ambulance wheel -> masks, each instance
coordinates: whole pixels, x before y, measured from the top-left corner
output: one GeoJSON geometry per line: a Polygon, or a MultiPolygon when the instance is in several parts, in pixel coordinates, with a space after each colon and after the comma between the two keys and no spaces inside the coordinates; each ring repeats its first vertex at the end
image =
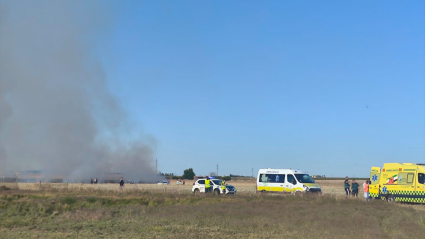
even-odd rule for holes
{"type": "Polygon", "coordinates": [[[261,193],[265,193],[266,191],[265,190],[261,190],[261,193]]]}
{"type": "Polygon", "coordinates": [[[220,195],[220,191],[217,189],[215,189],[214,192],[216,195],[220,195]]]}
{"type": "Polygon", "coordinates": [[[195,194],[199,194],[200,193],[199,189],[195,189],[194,192],[195,194]]]}
{"type": "Polygon", "coordinates": [[[388,195],[386,199],[387,201],[387,202],[391,203],[395,202],[395,199],[393,195],[388,195]]]}

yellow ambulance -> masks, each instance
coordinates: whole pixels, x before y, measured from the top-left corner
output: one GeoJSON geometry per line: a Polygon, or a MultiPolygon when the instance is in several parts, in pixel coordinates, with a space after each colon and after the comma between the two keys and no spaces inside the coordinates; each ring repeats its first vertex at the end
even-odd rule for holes
{"type": "Polygon", "coordinates": [[[289,193],[306,192],[317,193],[321,193],[321,187],[315,183],[313,179],[305,172],[300,170],[288,169],[273,169],[270,168],[266,169],[260,169],[257,176],[257,192],[272,192],[289,193]]]}
{"type": "Polygon", "coordinates": [[[378,198],[392,202],[425,203],[425,164],[405,163],[385,163],[382,168],[376,167],[372,167],[370,177],[371,184],[369,186],[369,196],[373,198],[378,198]]]}

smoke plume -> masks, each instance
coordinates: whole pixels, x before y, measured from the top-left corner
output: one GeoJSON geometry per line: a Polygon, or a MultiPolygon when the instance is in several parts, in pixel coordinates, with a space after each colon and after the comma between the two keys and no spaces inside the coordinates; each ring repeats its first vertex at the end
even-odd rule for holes
{"type": "Polygon", "coordinates": [[[132,141],[125,137],[125,133],[134,133],[136,129],[129,128],[128,118],[117,100],[108,90],[100,60],[96,56],[96,43],[107,37],[113,18],[111,9],[105,8],[104,1],[1,1],[0,5],[0,172],[18,172],[28,170],[42,170],[49,174],[64,175],[71,181],[87,180],[93,177],[101,177],[104,173],[121,172],[132,179],[148,181],[157,181],[156,174],[152,165],[154,140],[143,136],[131,135],[132,141]]]}

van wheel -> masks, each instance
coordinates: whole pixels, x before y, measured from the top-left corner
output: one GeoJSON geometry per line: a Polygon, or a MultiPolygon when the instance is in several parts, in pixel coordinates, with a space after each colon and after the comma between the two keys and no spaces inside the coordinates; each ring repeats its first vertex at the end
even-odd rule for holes
{"type": "Polygon", "coordinates": [[[261,190],[261,193],[265,193],[266,191],[265,190],[261,190]]]}
{"type": "Polygon", "coordinates": [[[387,202],[391,203],[395,202],[395,199],[393,195],[388,195],[386,199],[387,201],[387,202]]]}
{"type": "Polygon", "coordinates": [[[194,192],[195,194],[199,194],[200,193],[199,189],[195,189],[194,192]]]}
{"type": "Polygon", "coordinates": [[[214,191],[216,195],[220,195],[220,191],[217,189],[214,190],[214,191]]]}

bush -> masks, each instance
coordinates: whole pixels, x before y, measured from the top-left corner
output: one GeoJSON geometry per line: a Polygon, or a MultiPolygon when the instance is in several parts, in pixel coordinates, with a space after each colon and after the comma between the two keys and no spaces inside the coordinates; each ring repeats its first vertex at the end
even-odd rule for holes
{"type": "Polygon", "coordinates": [[[76,201],[76,199],[72,197],[66,197],[61,200],[63,204],[64,203],[70,205],[75,203],[76,201]]]}

